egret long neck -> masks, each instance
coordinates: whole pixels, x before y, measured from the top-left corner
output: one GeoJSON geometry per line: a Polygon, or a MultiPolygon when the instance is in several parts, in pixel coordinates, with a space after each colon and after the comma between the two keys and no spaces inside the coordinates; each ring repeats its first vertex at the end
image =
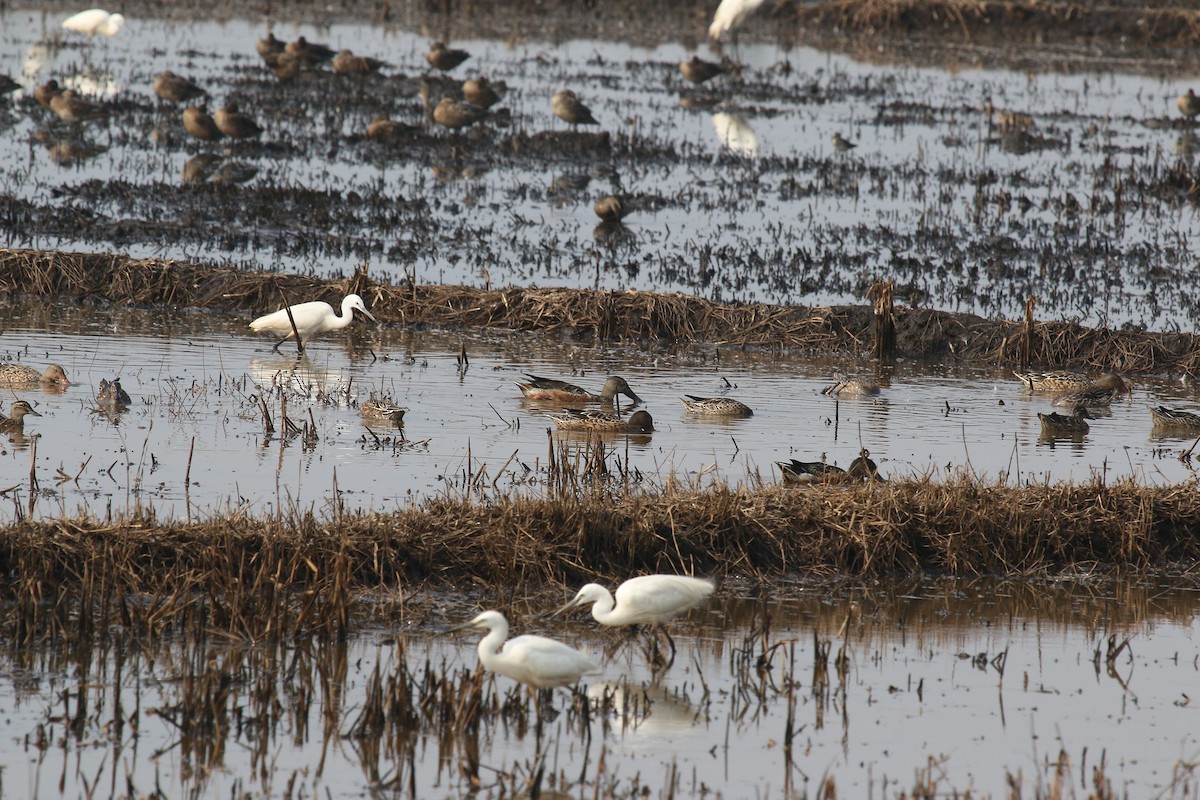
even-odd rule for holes
{"type": "Polygon", "coordinates": [[[593,603],[592,610],[593,619],[603,624],[610,624],[608,618],[612,615],[615,603],[615,601],[611,593],[606,590],[602,590],[603,594],[593,603]]]}
{"type": "Polygon", "coordinates": [[[477,650],[479,659],[485,668],[494,671],[494,665],[499,658],[498,651],[507,637],[507,626],[490,629],[489,633],[480,641],[477,650]]]}
{"type": "Polygon", "coordinates": [[[335,316],[329,325],[329,330],[338,330],[347,327],[353,320],[353,310],[346,301],[343,301],[341,308],[341,316],[335,316]]]}

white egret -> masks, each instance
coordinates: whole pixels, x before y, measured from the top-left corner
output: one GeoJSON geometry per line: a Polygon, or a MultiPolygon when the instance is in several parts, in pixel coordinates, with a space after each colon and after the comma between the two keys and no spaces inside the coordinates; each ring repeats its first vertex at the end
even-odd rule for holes
{"type": "Polygon", "coordinates": [[[583,586],[573,599],[554,613],[558,614],[575,607],[592,603],[592,617],[599,623],[610,626],[651,625],[659,626],[667,636],[673,658],[676,645],[664,626],[681,614],[700,605],[713,593],[715,586],[711,580],[684,576],[656,574],[629,579],[618,587],[614,596],[603,586],[593,583],[583,586]]]}
{"type": "Polygon", "coordinates": [[[601,665],[589,654],[552,639],[536,635],[521,635],[505,642],[509,628],[506,618],[499,611],[489,610],[483,612],[457,629],[485,629],[490,632],[479,642],[477,651],[479,659],[485,669],[531,687],[542,689],[561,687],[577,683],[583,675],[601,673],[601,665]]]}
{"type": "Polygon", "coordinates": [[[321,301],[308,302],[290,306],[291,316],[295,324],[294,331],[286,308],[260,317],[250,323],[250,328],[256,332],[265,332],[284,337],[272,348],[275,352],[285,342],[299,334],[301,347],[314,335],[325,332],[339,330],[348,326],[353,321],[353,311],[359,311],[373,321],[377,322],[376,318],[367,310],[360,296],[354,293],[345,297],[341,304],[341,316],[338,316],[329,304],[321,301]]]}
{"type": "Polygon", "coordinates": [[[727,32],[734,32],[745,23],[748,18],[764,4],[765,0],[722,0],[715,13],[709,31],[710,38],[719,39],[727,32]]]}
{"type": "Polygon", "coordinates": [[[112,37],[117,34],[125,22],[124,16],[119,13],[111,13],[101,8],[94,8],[77,13],[65,20],[62,24],[62,28],[93,36],[98,34],[112,37]]]}
{"type": "Polygon", "coordinates": [[[757,156],[759,151],[759,140],[749,124],[741,115],[725,112],[719,112],[712,115],[712,122],[717,136],[721,144],[737,155],[753,158],[757,156]]]}

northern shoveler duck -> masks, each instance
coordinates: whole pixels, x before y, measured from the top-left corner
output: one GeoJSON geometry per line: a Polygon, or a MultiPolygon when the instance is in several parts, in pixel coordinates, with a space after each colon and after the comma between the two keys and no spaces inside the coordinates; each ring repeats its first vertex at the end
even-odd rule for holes
{"type": "Polygon", "coordinates": [[[694,55],[688,60],[680,63],[679,68],[684,78],[694,84],[701,84],[725,72],[725,68],[721,65],[706,60],[694,55]]]}
{"type": "Polygon", "coordinates": [[[12,403],[8,417],[0,414],[0,430],[8,432],[19,432],[23,430],[23,418],[26,416],[41,416],[27,401],[21,400],[17,400],[12,403]]]}
{"type": "Polygon", "coordinates": [[[1014,376],[1023,383],[1030,392],[1040,393],[1044,392],[1059,393],[1085,390],[1093,388],[1111,389],[1118,395],[1128,393],[1131,387],[1121,376],[1114,373],[1106,373],[1094,379],[1083,373],[1064,371],[1030,372],[1025,373],[1014,371],[1014,376]]]}
{"type": "Polygon", "coordinates": [[[129,406],[132,402],[130,397],[120,384],[120,378],[114,378],[111,382],[105,379],[101,380],[96,400],[99,405],[108,407],[123,406],[129,406]]]}
{"type": "Polygon", "coordinates": [[[740,417],[749,417],[753,415],[752,409],[745,404],[735,399],[724,397],[702,397],[690,395],[686,395],[680,398],[687,411],[696,414],[717,416],[740,417]]]}
{"type": "Polygon", "coordinates": [[[359,408],[362,418],[370,420],[386,420],[398,424],[402,424],[404,415],[408,409],[388,400],[373,400],[360,404],[359,408]]]}
{"type": "Polygon", "coordinates": [[[866,448],[862,448],[858,457],[852,461],[847,471],[847,475],[852,478],[865,481],[878,479],[878,471],[875,462],[869,458],[870,454],[866,448]]]}
{"type": "Polygon", "coordinates": [[[563,381],[527,374],[527,381],[515,381],[526,398],[537,400],[549,400],[561,403],[582,404],[592,402],[612,403],[619,394],[627,397],[635,403],[641,403],[642,399],[634,393],[625,379],[618,376],[608,376],[599,394],[594,394],[580,387],[563,381]]]}
{"type": "Polygon", "coordinates": [[[591,410],[565,409],[563,413],[548,415],[561,430],[584,431],[598,431],[622,433],[637,433],[648,434],[654,431],[653,420],[650,414],[643,410],[636,411],[627,418],[614,414],[591,410]]]}
{"type": "Polygon", "coordinates": [[[436,69],[443,71],[451,71],[470,57],[469,53],[463,50],[448,48],[445,42],[435,41],[426,55],[427,62],[436,69]]]}
{"type": "Polygon", "coordinates": [[[783,481],[787,483],[837,482],[846,478],[846,470],[839,467],[822,462],[804,462],[793,459],[788,462],[775,462],[780,469],[783,481]]]}
{"type": "Polygon", "coordinates": [[[852,378],[839,378],[836,383],[822,390],[823,394],[834,395],[869,396],[880,394],[881,388],[877,383],[868,379],[852,378]]]}
{"type": "Polygon", "coordinates": [[[0,364],[0,387],[7,388],[27,388],[36,386],[40,383],[66,387],[70,385],[62,365],[50,364],[42,373],[26,365],[13,363],[0,364]]]}
{"type": "Polygon", "coordinates": [[[1200,98],[1194,92],[1194,90],[1189,88],[1186,93],[1177,97],[1176,101],[1176,105],[1180,113],[1189,118],[1193,118],[1200,114],[1200,98]]]}
{"type": "Polygon", "coordinates": [[[179,104],[206,95],[207,91],[193,82],[168,70],[158,74],[153,81],[153,90],[158,97],[169,102],[179,104]]]}
{"type": "Polygon", "coordinates": [[[1065,415],[1057,413],[1046,414],[1038,413],[1043,436],[1080,436],[1087,433],[1090,429],[1086,419],[1094,419],[1087,411],[1085,407],[1076,407],[1074,415],[1065,415]]]}
{"type": "Polygon", "coordinates": [[[1055,397],[1052,402],[1053,405],[1072,409],[1082,406],[1093,408],[1109,407],[1118,393],[1116,389],[1097,386],[1092,386],[1081,390],[1065,392],[1055,397]]]}
{"type": "Polygon", "coordinates": [[[1163,406],[1149,407],[1153,422],[1153,428],[1168,428],[1184,430],[1200,430],[1200,415],[1194,413],[1172,409],[1163,406]]]}
{"type": "Polygon", "coordinates": [[[552,96],[551,107],[555,116],[573,126],[584,125],[595,125],[599,124],[588,107],[577,97],[573,91],[564,89],[557,92],[552,96]]]}

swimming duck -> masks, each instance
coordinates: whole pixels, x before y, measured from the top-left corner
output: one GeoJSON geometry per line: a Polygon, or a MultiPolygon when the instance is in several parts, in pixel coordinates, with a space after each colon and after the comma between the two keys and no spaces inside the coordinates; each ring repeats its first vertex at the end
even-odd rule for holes
{"type": "Polygon", "coordinates": [[[0,387],[7,388],[28,388],[43,384],[65,387],[69,386],[69,381],[62,366],[55,364],[48,365],[44,372],[39,372],[35,369],[22,364],[10,363],[2,363],[0,367],[0,387]]]}
{"type": "Polygon", "coordinates": [[[336,55],[336,51],[324,44],[308,41],[303,35],[296,40],[288,43],[285,47],[285,53],[292,55],[311,65],[332,61],[336,55]]]}
{"type": "Polygon", "coordinates": [[[1098,386],[1089,386],[1091,387],[1073,391],[1065,392],[1054,397],[1052,405],[1074,409],[1082,405],[1091,408],[1109,407],[1117,395],[1117,389],[1098,386]]]}
{"type": "Polygon", "coordinates": [[[377,115],[369,124],[367,130],[367,137],[376,140],[394,139],[407,134],[417,132],[417,127],[394,121],[383,115],[377,115]]]}
{"type": "Polygon", "coordinates": [[[868,396],[880,394],[881,388],[877,383],[868,379],[852,378],[839,378],[834,384],[822,390],[823,394],[834,395],[868,396]]]}
{"type": "Polygon", "coordinates": [[[273,32],[268,32],[267,36],[256,41],[256,52],[265,60],[268,56],[285,52],[286,48],[286,43],[274,36],[273,32]]]}
{"type": "Polygon", "coordinates": [[[7,432],[21,432],[23,429],[23,418],[26,416],[41,416],[27,401],[21,400],[16,400],[11,404],[9,415],[7,416],[0,415],[0,430],[7,432]]]}
{"type": "Polygon", "coordinates": [[[573,91],[564,89],[555,93],[551,100],[551,108],[556,117],[574,126],[583,125],[595,125],[599,124],[588,107],[580,100],[573,91]]]}
{"type": "Polygon", "coordinates": [[[608,376],[599,394],[593,394],[580,387],[563,381],[527,374],[527,380],[515,382],[526,398],[537,400],[548,400],[564,403],[582,404],[592,402],[612,403],[618,394],[624,395],[635,403],[641,403],[642,399],[635,394],[625,379],[619,376],[608,376]]]}
{"type": "Polygon", "coordinates": [[[451,71],[471,57],[469,53],[463,50],[448,48],[445,42],[435,41],[426,55],[427,62],[436,69],[443,71],[451,71]]]}
{"type": "Polygon", "coordinates": [[[686,395],[680,398],[687,411],[694,414],[733,417],[749,417],[753,415],[752,409],[745,404],[732,398],[724,397],[702,397],[690,395],[686,395]]]}
{"type": "Polygon", "coordinates": [[[41,107],[50,108],[53,98],[61,94],[64,90],[55,79],[51,79],[34,89],[34,99],[41,107]]]}
{"type": "Polygon", "coordinates": [[[1075,409],[1074,415],[1065,415],[1057,413],[1046,414],[1038,413],[1043,436],[1051,437],[1058,436],[1080,436],[1087,433],[1090,429],[1086,419],[1094,419],[1088,412],[1086,408],[1081,406],[1075,409]]]}
{"type": "Polygon", "coordinates": [[[1163,406],[1149,407],[1154,428],[1163,428],[1183,430],[1200,430],[1200,415],[1194,413],[1173,409],[1163,406]]]}
{"type": "Polygon", "coordinates": [[[402,423],[406,408],[388,400],[372,400],[361,404],[359,408],[362,418],[370,420],[387,420],[398,425],[402,423]]]}
{"type": "Polygon", "coordinates": [[[1118,395],[1130,392],[1130,386],[1121,376],[1114,373],[1106,373],[1095,379],[1082,373],[1068,371],[1020,372],[1014,371],[1014,376],[1023,383],[1030,392],[1051,392],[1055,393],[1084,390],[1092,388],[1112,389],[1118,395]]]}
{"type": "Polygon", "coordinates": [[[612,414],[598,411],[574,409],[564,409],[563,413],[548,415],[560,429],[574,431],[596,431],[650,434],[654,431],[653,420],[650,414],[643,410],[636,411],[626,419],[617,414],[612,414]]]}
{"type": "Polygon", "coordinates": [[[101,380],[96,400],[100,406],[109,407],[129,406],[132,402],[130,397],[120,384],[120,378],[114,378],[111,382],[105,379],[101,380]]]}

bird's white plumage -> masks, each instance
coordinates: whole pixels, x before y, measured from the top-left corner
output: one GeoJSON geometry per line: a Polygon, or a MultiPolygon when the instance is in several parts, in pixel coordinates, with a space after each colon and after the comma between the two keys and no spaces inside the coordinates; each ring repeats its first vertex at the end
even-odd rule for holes
{"type": "Polygon", "coordinates": [[[692,577],[660,574],[637,577],[626,581],[617,588],[615,599],[606,588],[594,583],[585,585],[560,612],[570,608],[591,603],[593,618],[602,624],[612,626],[623,626],[645,624],[666,624],[679,615],[699,605],[711,595],[715,587],[711,581],[692,577]]]}
{"type": "MultiPolygon", "coordinates": [[[[332,307],[327,303],[320,301],[302,303],[291,306],[290,310],[302,343],[306,342],[313,336],[320,333],[342,329],[352,322],[354,311],[359,311],[372,320],[376,321],[367,309],[360,296],[351,293],[345,297],[341,304],[341,316],[337,315],[332,307]]],[[[249,327],[256,332],[267,332],[287,338],[293,338],[292,326],[285,308],[253,320],[249,327]]]]}
{"type": "Polygon", "coordinates": [[[718,39],[725,33],[734,31],[743,25],[749,16],[764,4],[765,0],[722,0],[715,13],[709,29],[709,38],[718,39]]]}
{"type": "Polygon", "coordinates": [[[521,635],[505,642],[508,635],[508,622],[499,611],[490,610],[481,613],[463,627],[485,629],[490,632],[479,642],[477,653],[485,669],[535,688],[553,688],[575,684],[584,675],[599,674],[602,666],[589,654],[552,639],[536,635],[521,635]]]}
{"type": "Polygon", "coordinates": [[[125,19],[120,13],[111,13],[101,8],[94,8],[77,13],[65,20],[62,24],[62,28],[92,36],[97,35],[114,36],[123,26],[125,19]]]}

